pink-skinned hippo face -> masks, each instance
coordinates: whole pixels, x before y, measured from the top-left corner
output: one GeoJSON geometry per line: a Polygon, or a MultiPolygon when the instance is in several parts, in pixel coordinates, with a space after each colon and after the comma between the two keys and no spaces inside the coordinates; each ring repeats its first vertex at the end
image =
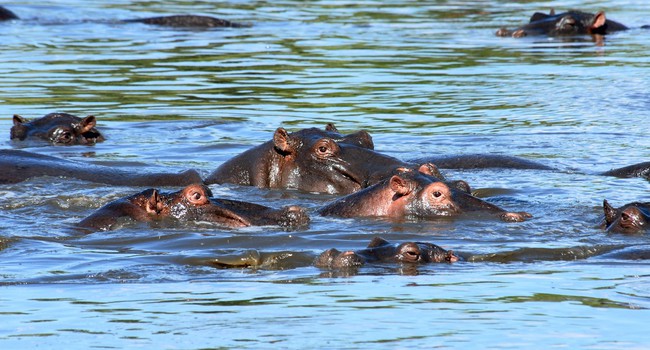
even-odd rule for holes
{"type": "Polygon", "coordinates": [[[10,132],[11,139],[18,140],[34,139],[47,141],[55,145],[91,145],[105,140],[104,136],[95,128],[96,124],[96,119],[93,115],[82,118],[66,113],[50,113],[41,118],[30,121],[18,115],[13,115],[13,125],[10,132]]]}
{"type": "Polygon", "coordinates": [[[473,196],[469,192],[469,187],[465,182],[461,181],[455,183],[444,182],[424,171],[427,166],[422,166],[419,171],[406,168],[398,168],[391,177],[372,186],[334,201],[319,210],[321,215],[328,216],[353,217],[382,217],[394,219],[421,219],[456,216],[462,213],[482,211],[494,213],[505,221],[522,221],[532,216],[524,212],[507,212],[497,206],[473,196]]]}
{"type": "Polygon", "coordinates": [[[631,234],[642,232],[648,230],[650,227],[650,203],[646,203],[636,202],[627,204],[619,208],[615,208],[609,204],[607,200],[604,200],[603,204],[604,212],[604,218],[601,226],[608,232],[631,234]]]}

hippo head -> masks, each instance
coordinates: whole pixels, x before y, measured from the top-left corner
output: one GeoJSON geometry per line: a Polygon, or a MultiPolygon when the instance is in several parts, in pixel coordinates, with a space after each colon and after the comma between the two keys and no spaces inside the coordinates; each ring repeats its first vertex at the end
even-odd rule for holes
{"type": "Polygon", "coordinates": [[[579,11],[571,11],[556,15],[550,14],[546,16],[540,13],[534,14],[531,20],[530,25],[534,27],[534,23],[539,22],[543,23],[550,22],[555,25],[549,31],[548,35],[553,36],[565,36],[587,34],[605,34],[606,26],[606,18],[605,14],[602,10],[596,14],[587,13],[579,11]]]}
{"type": "Polygon", "coordinates": [[[603,227],[609,232],[614,232],[630,234],[640,232],[649,228],[650,226],[650,203],[631,203],[617,209],[611,206],[606,199],[603,203],[604,213],[604,218],[603,227]]]}
{"type": "Polygon", "coordinates": [[[214,223],[222,224],[229,227],[243,227],[250,226],[251,222],[242,216],[231,210],[215,204],[210,199],[212,193],[208,187],[202,184],[193,184],[186,187],[179,191],[167,194],[161,194],[162,208],[158,214],[163,217],[171,217],[181,221],[204,221],[214,223]]]}
{"type": "Polygon", "coordinates": [[[550,14],[546,14],[538,12],[532,15],[529,23],[513,31],[509,31],[503,28],[495,33],[499,36],[512,36],[516,38],[532,35],[564,36],[583,35],[587,34],[592,35],[603,35],[610,31],[624,30],[628,28],[619,23],[606,19],[605,13],[601,11],[595,14],[573,10],[558,14],[551,10],[550,14]]]}
{"type": "Polygon", "coordinates": [[[51,113],[41,118],[32,121],[31,122],[19,115],[13,115],[13,126],[11,129],[11,139],[24,140],[31,136],[45,140],[55,145],[89,145],[104,141],[104,138],[96,128],[96,119],[93,115],[81,118],[65,113],[51,113]]]}
{"type": "Polygon", "coordinates": [[[401,174],[395,174],[389,180],[389,187],[393,194],[391,198],[392,202],[389,210],[390,216],[407,216],[423,218],[427,217],[452,216],[459,214],[462,211],[453,198],[453,191],[448,185],[438,179],[419,172],[404,168],[400,168],[401,174]]]}
{"type": "Polygon", "coordinates": [[[497,206],[474,196],[470,192],[470,186],[463,180],[458,181],[444,182],[432,175],[431,171],[425,170],[431,165],[422,165],[418,171],[402,168],[397,171],[404,171],[400,174],[393,175],[389,181],[390,188],[394,193],[391,211],[395,214],[408,217],[423,218],[447,216],[455,216],[462,213],[475,212],[488,212],[497,213],[500,219],[510,222],[521,222],[533,216],[526,212],[508,212],[497,206]],[[403,212],[399,213],[399,208],[404,208],[403,212]]]}
{"type": "Polygon", "coordinates": [[[274,132],[273,143],[274,149],[279,158],[271,167],[269,175],[271,187],[293,188],[313,192],[320,192],[333,194],[354,192],[364,187],[367,176],[365,170],[366,160],[355,156],[368,152],[372,153],[372,139],[368,133],[363,131],[343,136],[331,130],[324,131],[314,128],[301,130],[290,134],[284,128],[279,128],[274,132]]]}

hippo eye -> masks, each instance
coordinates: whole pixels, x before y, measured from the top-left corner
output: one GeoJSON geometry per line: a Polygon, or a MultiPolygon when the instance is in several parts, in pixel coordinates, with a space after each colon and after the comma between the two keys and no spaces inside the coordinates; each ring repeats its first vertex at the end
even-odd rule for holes
{"type": "Polygon", "coordinates": [[[193,191],[195,192],[191,192],[187,198],[190,203],[198,205],[202,204],[204,196],[202,195],[204,194],[198,191],[193,191]]]}
{"type": "Polygon", "coordinates": [[[314,147],[314,152],[317,157],[322,158],[328,158],[336,155],[338,147],[336,143],[329,139],[321,139],[314,147]]]}
{"type": "Polygon", "coordinates": [[[440,191],[436,191],[432,193],[432,195],[434,198],[438,198],[442,196],[442,193],[440,191]]]}
{"type": "Polygon", "coordinates": [[[621,220],[624,221],[631,221],[632,217],[632,216],[624,212],[622,213],[621,214],[621,220]]]}
{"type": "Polygon", "coordinates": [[[58,129],[54,131],[52,139],[54,143],[68,143],[72,142],[73,138],[73,134],[69,131],[61,129],[58,129]]]}

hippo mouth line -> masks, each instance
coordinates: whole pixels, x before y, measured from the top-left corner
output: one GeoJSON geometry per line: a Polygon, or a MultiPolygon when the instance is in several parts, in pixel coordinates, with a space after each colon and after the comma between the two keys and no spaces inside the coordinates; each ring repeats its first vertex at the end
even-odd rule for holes
{"type": "Polygon", "coordinates": [[[344,167],[339,164],[335,164],[333,167],[334,171],[335,170],[346,179],[353,183],[357,185],[359,189],[364,188],[364,183],[367,181],[363,181],[359,179],[359,177],[346,170],[345,167],[344,167]]]}

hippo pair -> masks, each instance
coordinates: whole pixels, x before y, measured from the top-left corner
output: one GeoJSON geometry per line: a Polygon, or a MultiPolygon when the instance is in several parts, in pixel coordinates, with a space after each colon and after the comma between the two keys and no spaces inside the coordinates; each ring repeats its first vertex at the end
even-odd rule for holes
{"type": "Polygon", "coordinates": [[[309,216],[303,208],[296,206],[289,206],[278,209],[252,203],[216,198],[212,198],[212,193],[207,186],[200,184],[192,184],[176,192],[166,193],[160,192],[156,189],[148,189],[133,195],[110,202],[79,222],[76,226],[89,230],[112,230],[123,221],[156,222],[171,220],[177,222],[191,222],[204,221],[228,227],[245,227],[255,225],[276,225],[289,229],[298,228],[309,224],[309,216]]]}
{"type": "MultiPolygon", "coordinates": [[[[208,186],[200,184],[192,184],[179,191],[166,194],[152,188],[109,203],[79,223],[80,227],[104,230],[111,230],[122,217],[142,222],[158,221],[170,218],[182,221],[205,221],[232,228],[244,227],[254,225],[277,225],[289,228],[304,226],[309,222],[309,217],[303,208],[296,206],[287,207],[277,210],[252,203],[213,198],[208,186]]],[[[460,189],[454,189],[426,173],[418,172],[408,169],[398,169],[400,173],[359,192],[335,200],[318,211],[322,216],[356,217],[384,217],[397,220],[430,218],[442,216],[456,216],[463,212],[480,211],[497,213],[500,218],[506,221],[522,221],[532,216],[526,212],[511,213],[475,197],[460,189]]]]}
{"type": "MultiPolygon", "coordinates": [[[[228,27],[239,28],[244,27],[248,27],[249,25],[229,21],[208,16],[192,15],[172,15],[168,16],[163,16],[143,18],[122,20],[116,22],[131,23],[141,23],[153,25],[157,25],[171,27],[186,27],[205,28],[228,27]]],[[[15,13],[1,6],[0,7],[0,21],[16,20],[20,19],[15,13]]]]}

